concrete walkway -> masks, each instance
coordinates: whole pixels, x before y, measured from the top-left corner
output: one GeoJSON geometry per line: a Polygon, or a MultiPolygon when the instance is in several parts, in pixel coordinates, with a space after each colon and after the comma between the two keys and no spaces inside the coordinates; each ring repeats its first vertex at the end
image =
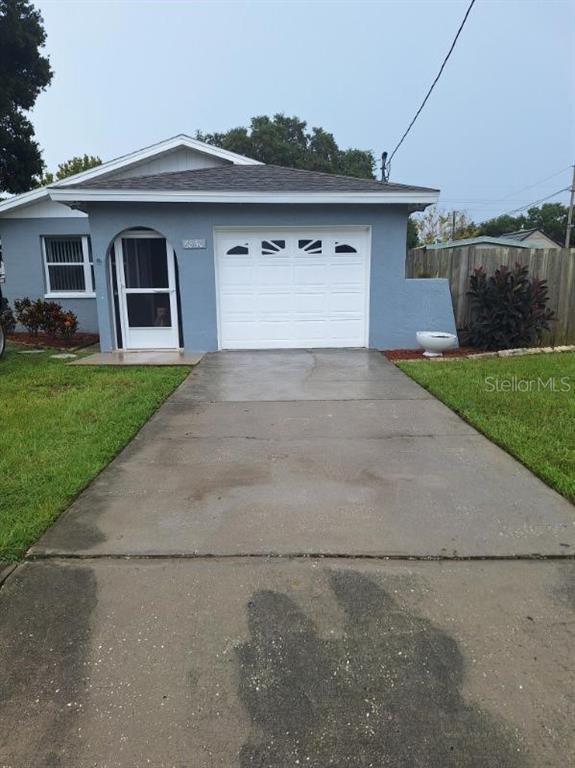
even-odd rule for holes
{"type": "Polygon", "coordinates": [[[183,351],[150,351],[131,351],[96,352],[73,362],[72,365],[97,365],[126,366],[141,365],[168,366],[181,365],[188,366],[197,364],[203,357],[203,353],[191,353],[183,351]]]}
{"type": "Polygon", "coordinates": [[[0,593],[0,766],[131,767],[141,766],[367,768],[568,766],[573,764],[575,563],[564,555],[575,552],[574,508],[377,354],[358,350],[209,354],[143,430],[32,549],[31,558],[8,577],[0,593]]]}

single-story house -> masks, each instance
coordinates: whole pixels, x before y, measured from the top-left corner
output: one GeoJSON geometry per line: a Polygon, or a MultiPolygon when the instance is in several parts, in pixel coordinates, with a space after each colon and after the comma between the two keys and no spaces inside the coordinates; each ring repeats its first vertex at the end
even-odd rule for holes
{"type": "Polygon", "coordinates": [[[502,234],[501,236],[503,239],[516,241],[521,244],[528,243],[530,248],[549,249],[557,249],[563,246],[547,236],[542,230],[535,228],[530,229],[524,229],[502,234]]]}
{"type": "Polygon", "coordinates": [[[39,189],[0,202],[0,234],[7,278],[2,290],[9,301],[22,297],[54,299],[78,315],[80,330],[99,332],[102,349],[182,349],[189,350],[338,347],[414,348],[416,331],[423,329],[456,331],[447,279],[405,279],[407,215],[437,201],[438,190],[273,166],[180,135],[39,189]]]}
{"type": "Polygon", "coordinates": [[[457,240],[452,240],[430,244],[425,246],[427,250],[442,250],[472,246],[479,249],[502,247],[511,248],[538,249],[557,249],[562,247],[550,238],[543,231],[536,229],[520,230],[496,236],[477,235],[476,237],[457,240]]]}

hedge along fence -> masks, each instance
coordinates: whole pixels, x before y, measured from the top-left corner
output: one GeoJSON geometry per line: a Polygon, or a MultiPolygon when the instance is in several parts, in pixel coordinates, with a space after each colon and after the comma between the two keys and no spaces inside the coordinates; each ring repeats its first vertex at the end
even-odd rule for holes
{"type": "Polygon", "coordinates": [[[547,281],[549,293],[548,307],[554,311],[557,319],[552,325],[552,331],[544,334],[544,343],[556,345],[575,343],[575,249],[534,249],[518,248],[465,246],[439,250],[415,249],[409,251],[406,260],[406,278],[441,277],[449,280],[457,329],[465,328],[469,320],[470,306],[468,294],[470,276],[476,268],[481,267],[490,275],[501,265],[512,267],[516,263],[528,266],[530,275],[547,281]]]}

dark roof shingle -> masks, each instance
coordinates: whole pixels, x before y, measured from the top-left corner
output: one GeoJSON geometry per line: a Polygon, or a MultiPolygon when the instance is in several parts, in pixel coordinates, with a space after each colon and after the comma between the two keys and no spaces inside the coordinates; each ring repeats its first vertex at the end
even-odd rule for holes
{"type": "Polygon", "coordinates": [[[80,189],[140,190],[201,191],[308,192],[438,192],[434,189],[338,175],[321,172],[287,168],[271,165],[230,165],[204,169],[171,172],[127,178],[98,178],[76,185],[80,189]]]}
{"type": "Polygon", "coordinates": [[[529,238],[534,233],[538,231],[536,228],[525,230],[519,230],[499,235],[499,237],[506,239],[510,239],[525,240],[529,238]]]}

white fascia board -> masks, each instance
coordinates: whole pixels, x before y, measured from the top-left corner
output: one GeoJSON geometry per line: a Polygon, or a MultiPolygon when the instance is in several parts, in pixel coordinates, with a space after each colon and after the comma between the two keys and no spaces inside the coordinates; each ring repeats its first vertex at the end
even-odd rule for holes
{"type": "Polygon", "coordinates": [[[0,215],[4,212],[20,206],[28,205],[49,197],[47,187],[42,187],[31,191],[17,195],[0,202],[0,215]]]}
{"type": "Polygon", "coordinates": [[[132,190],[76,189],[50,188],[49,193],[52,200],[64,203],[95,202],[136,202],[151,203],[155,202],[170,203],[258,203],[279,204],[283,203],[302,204],[420,204],[427,205],[436,203],[439,197],[439,192],[416,192],[412,191],[376,192],[264,192],[204,191],[132,190]]]}
{"type": "MultiPolygon", "coordinates": [[[[55,182],[50,187],[64,187],[97,178],[164,153],[181,148],[187,148],[212,156],[227,160],[234,164],[243,165],[259,165],[263,163],[252,159],[205,143],[185,135],[181,134],[145,148],[104,163],[96,167],[55,182]]],[[[48,196],[48,187],[42,187],[31,191],[21,194],[0,202],[0,214],[4,211],[20,206],[27,205],[48,196]]]]}

